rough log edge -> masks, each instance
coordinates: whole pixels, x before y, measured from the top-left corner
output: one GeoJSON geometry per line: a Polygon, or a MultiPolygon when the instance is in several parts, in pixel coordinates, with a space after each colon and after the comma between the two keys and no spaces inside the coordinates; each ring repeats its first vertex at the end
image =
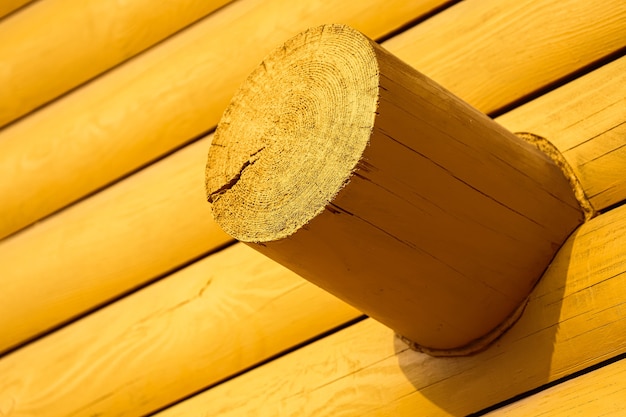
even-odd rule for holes
{"type": "Polygon", "coordinates": [[[515,135],[532,145],[544,153],[553,160],[556,165],[560,168],[570,184],[575,196],[584,215],[585,223],[597,215],[597,214],[584,190],[584,189],[574,170],[556,146],[546,138],[529,132],[515,132],[515,135]]]}
{"type": "Polygon", "coordinates": [[[529,295],[516,310],[495,328],[485,335],[461,347],[453,349],[439,349],[422,346],[397,333],[397,337],[409,346],[412,350],[430,355],[434,357],[453,357],[470,356],[482,352],[490,346],[510,329],[521,317],[529,301],[529,295]]]}

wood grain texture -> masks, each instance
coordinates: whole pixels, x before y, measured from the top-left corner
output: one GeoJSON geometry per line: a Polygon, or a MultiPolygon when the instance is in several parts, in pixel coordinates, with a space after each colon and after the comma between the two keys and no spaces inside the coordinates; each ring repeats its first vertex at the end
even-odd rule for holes
{"type": "Polygon", "coordinates": [[[244,369],[268,357],[330,329],[338,323],[357,317],[360,313],[241,243],[204,259],[81,320],[0,359],[0,415],[7,417],[30,415],[44,417],[63,416],[134,416],[145,415],[244,369]]]}
{"type": "MultiPolygon", "coordinates": [[[[387,14],[378,13],[375,3],[339,4],[333,2],[295,3],[280,0],[270,3],[255,1],[238,2],[220,10],[205,21],[128,64],[129,69],[113,72],[72,95],[72,99],[55,102],[32,117],[42,123],[13,125],[8,131],[12,138],[0,136],[0,169],[12,180],[0,182],[0,191],[3,195],[0,223],[12,229],[13,219],[9,212],[21,217],[40,209],[47,196],[61,199],[87,184],[93,185],[93,177],[105,178],[113,171],[121,173],[138,161],[134,157],[150,158],[182,139],[187,140],[207,127],[206,120],[216,119],[222,110],[220,102],[230,99],[230,87],[264,54],[258,39],[281,41],[298,26],[280,29],[277,22],[290,13],[306,13],[299,25],[331,18],[345,19],[378,37],[415,15],[411,10],[426,11],[440,3],[428,2],[407,6],[400,2],[387,14]],[[34,143],[29,133],[21,130],[24,126],[38,130],[34,143]],[[59,111],[71,120],[71,129],[59,117],[59,111]],[[131,130],[121,125],[120,117],[133,125],[131,130]],[[136,105],[143,99],[151,111],[136,105]],[[18,159],[5,158],[5,150],[18,159]],[[224,42],[224,33],[230,34],[229,42],[224,42]],[[232,64],[233,71],[221,69],[232,64]],[[33,174],[28,181],[25,170],[33,174]],[[236,46],[249,53],[242,55],[236,46]],[[37,185],[24,183],[35,180],[37,185]]],[[[0,283],[5,289],[0,296],[0,312],[5,330],[0,336],[1,352],[206,252],[229,240],[213,223],[202,191],[202,175],[208,142],[204,141],[186,148],[168,162],[162,162],[114,187],[84,201],[0,243],[0,283]],[[37,262],[29,261],[33,252],[40,254],[37,262]],[[54,277],[41,283],[41,277],[54,277]]]]}
{"type": "MultiPolygon", "coordinates": [[[[151,279],[227,241],[227,237],[214,229],[204,197],[202,178],[208,141],[198,143],[146,170],[0,243],[0,315],[3,328],[8,329],[0,335],[1,352],[114,296],[151,279]],[[32,262],[32,253],[39,253],[38,262],[32,262]]],[[[542,115],[549,115],[555,103],[551,97],[586,97],[568,112],[564,123],[551,122],[552,116],[545,121],[546,126],[554,123],[555,128],[549,131],[539,130],[557,144],[572,136],[583,142],[596,138],[595,129],[584,129],[577,133],[576,126],[585,126],[580,121],[592,119],[599,109],[607,108],[625,87],[618,75],[626,70],[626,59],[620,59],[538,99],[544,105],[535,107],[532,102],[516,111],[497,119],[509,128],[526,130],[525,120],[532,129],[542,125],[542,115]],[[601,81],[605,86],[594,95],[592,86],[601,81]]],[[[609,188],[614,175],[597,177],[599,187],[604,180],[609,188]]]]}
{"type": "Polygon", "coordinates": [[[617,355],[626,351],[626,234],[626,205],[593,219],[579,228],[560,251],[535,290],[521,319],[491,348],[474,356],[461,358],[435,358],[407,349],[388,329],[371,319],[357,324],[224,383],[160,413],[159,417],[268,415],[295,416],[412,416],[416,415],[441,416],[467,415],[531,389],[617,355]]]}
{"type": "MultiPolygon", "coordinates": [[[[413,2],[372,0],[357,3],[244,0],[229,5],[183,33],[100,79],[0,133],[0,177],[12,179],[0,183],[0,194],[4,196],[4,203],[0,209],[0,236],[4,236],[29,224],[213,127],[216,123],[236,87],[270,49],[304,29],[330,21],[348,24],[374,38],[442,4],[443,0],[413,2]]],[[[472,0],[457,5],[408,31],[385,47],[484,112],[491,112],[624,46],[626,27],[626,5],[620,0],[611,0],[596,4],[571,0],[566,2],[530,0],[488,1],[472,0]]]]}
{"type": "MultiPolygon", "coordinates": [[[[334,20],[348,23],[373,37],[379,37],[441,4],[445,0],[425,0],[417,2],[371,0],[355,3],[321,0],[302,2],[283,0],[242,0],[231,4],[146,52],[0,132],[0,178],[9,179],[0,183],[0,193],[3,197],[0,213],[0,237],[6,236],[118,178],[213,128],[217,122],[236,87],[265,54],[279,43],[308,27],[334,20]]],[[[114,25],[115,19],[102,22],[102,26],[114,25]]],[[[176,8],[179,2],[161,2],[176,8]]],[[[116,3],[102,0],[103,6],[116,3]]]]}
{"type": "Polygon", "coordinates": [[[602,4],[573,0],[560,1],[548,0],[476,0],[462,2],[387,42],[384,46],[406,62],[454,93],[470,104],[489,114],[549,84],[566,76],[574,71],[626,46],[626,3],[620,0],[610,1],[602,4]]]}
{"type": "Polygon", "coordinates": [[[39,2],[0,25],[0,61],[2,65],[0,76],[0,127],[29,112],[106,70],[126,60],[229,2],[229,0],[187,0],[172,2],[155,2],[148,0],[136,0],[128,2],[101,0],[48,0],[39,2]]]}
{"type": "Polygon", "coordinates": [[[484,415],[488,417],[525,417],[529,416],[542,417],[558,417],[562,416],[579,417],[596,416],[594,417],[623,416],[626,410],[626,360],[622,360],[563,383],[484,415]]]}
{"type": "Polygon", "coordinates": [[[0,342],[0,352],[154,278],[232,240],[216,226],[211,217],[204,196],[202,176],[209,140],[202,140],[180,151],[166,159],[22,232],[0,242],[0,342]]]}
{"type": "Polygon", "coordinates": [[[244,82],[222,117],[208,154],[206,181],[208,199],[216,222],[223,230],[392,328],[423,351],[436,355],[465,355],[481,350],[506,329],[562,243],[584,220],[583,212],[562,169],[541,150],[511,133],[350,27],[335,24],[315,27],[292,38],[269,55],[244,82]]]}
{"type": "MultiPolygon", "coordinates": [[[[249,250],[238,246],[212,256],[137,293],[0,359],[0,372],[8,377],[0,380],[0,412],[18,414],[32,408],[34,414],[53,415],[57,404],[60,416],[82,408],[94,412],[165,405],[178,396],[187,395],[249,365],[356,316],[348,307],[249,250]],[[202,297],[195,298],[211,277],[213,281],[202,297]],[[50,380],[58,381],[53,390],[50,380]]],[[[276,397],[254,397],[234,386],[230,404],[221,403],[235,380],[168,411],[165,415],[212,415],[216,409],[244,406],[250,400],[249,415],[280,414],[288,395],[301,395],[333,382],[343,384],[328,406],[352,402],[354,395],[368,396],[345,406],[344,415],[351,415],[355,403],[378,406],[405,394],[419,397],[410,381],[398,370],[399,358],[413,379],[420,378],[419,388],[458,400],[467,396],[481,398],[480,388],[498,386],[510,377],[516,384],[511,391],[493,394],[475,407],[496,403],[519,388],[542,385],[550,376],[542,373],[549,367],[554,330],[558,330],[562,341],[554,368],[560,377],[573,371],[568,365],[580,360],[582,368],[593,362],[576,343],[622,343],[610,334],[618,324],[609,324],[606,333],[598,329],[587,335],[578,335],[576,328],[610,323],[607,314],[624,315],[615,309],[601,312],[590,304],[596,299],[619,302],[624,283],[610,286],[618,292],[606,298],[605,288],[577,271],[579,282],[566,285],[550,284],[536,302],[545,303],[531,309],[528,340],[519,339],[512,355],[500,344],[482,355],[483,360],[434,359],[406,350],[389,329],[371,319],[302,351],[293,359],[274,361],[268,371],[254,371],[237,379],[248,389],[276,397]],[[568,299],[568,315],[583,314],[579,317],[569,317],[557,302],[568,299]],[[561,321],[559,311],[563,311],[563,325],[550,327],[550,320],[561,321]],[[526,368],[528,362],[537,363],[536,375],[526,368]],[[481,384],[475,391],[468,382],[473,377],[481,384]]],[[[607,277],[617,274],[610,263],[602,264],[621,243],[605,244],[620,235],[620,228],[610,226],[585,238],[603,258],[582,265],[607,277]]],[[[621,59],[539,99],[549,104],[548,96],[570,91],[571,95],[588,91],[598,74],[615,74],[624,63],[621,59]]],[[[113,201],[124,212],[147,213],[153,201],[142,195],[124,202],[136,188],[128,188],[128,197],[111,193],[101,200],[113,201]]],[[[83,254],[99,267],[124,260],[128,235],[121,233],[119,238],[110,237],[106,251],[122,250],[101,261],[92,253],[83,254]]],[[[202,143],[185,156],[196,161],[168,171],[154,179],[156,183],[202,164],[194,158],[203,158],[209,143],[202,143]]],[[[575,109],[580,121],[590,117],[608,96],[599,91],[598,101],[592,94],[575,109]]],[[[202,216],[187,219],[190,225],[206,219],[205,202],[192,198],[173,204],[171,212],[181,212],[197,206],[202,216]]],[[[162,216],[146,214],[148,222],[160,222],[179,230],[182,240],[190,239],[190,228],[161,220],[178,216],[166,213],[162,216]]],[[[151,234],[147,233],[129,250],[128,259],[142,255],[143,246],[150,253],[151,234]]],[[[175,241],[159,255],[141,258],[145,268],[182,243],[175,241]]],[[[589,350],[590,357],[615,355],[604,344],[589,350]]],[[[620,78],[606,78],[609,90],[618,88],[620,78]]],[[[181,189],[192,177],[173,182],[172,189],[181,189]]],[[[164,240],[176,239],[175,231],[161,232],[164,240]]],[[[626,262],[615,256],[614,264],[621,268],[626,262]]],[[[538,107],[539,116],[548,113],[548,108],[538,107]]],[[[62,222],[56,228],[58,237],[65,227],[62,222]]],[[[410,403],[405,407],[435,407],[410,403]]],[[[329,414],[343,415],[339,407],[329,414]]],[[[320,394],[331,397],[333,388],[320,394]]],[[[589,258],[589,252],[582,250],[580,256],[589,258]]],[[[46,246],[34,246],[44,254],[46,246]]],[[[65,260],[66,266],[80,260],[65,260]]],[[[148,169],[128,183],[147,174],[148,169]]],[[[531,120],[541,117],[526,113],[531,120]]],[[[139,182],[135,187],[145,187],[147,183],[139,182]]],[[[190,174],[197,181],[202,175],[190,174]]],[[[92,266],[78,263],[90,271],[92,266]]],[[[57,272],[64,266],[52,266],[57,272]]],[[[43,295],[35,302],[44,303],[43,295]]],[[[43,268],[37,273],[46,276],[43,268]]]]}
{"type": "Polygon", "coordinates": [[[626,58],[623,57],[584,77],[574,80],[565,87],[543,96],[500,117],[498,121],[510,130],[532,132],[548,139],[558,148],[574,170],[595,210],[602,210],[626,199],[626,58]]]}

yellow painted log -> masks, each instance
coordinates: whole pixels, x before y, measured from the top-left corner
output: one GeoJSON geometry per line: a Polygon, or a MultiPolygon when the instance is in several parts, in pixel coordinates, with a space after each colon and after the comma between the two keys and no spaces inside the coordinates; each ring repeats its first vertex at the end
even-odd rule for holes
{"type": "MultiPolygon", "coordinates": [[[[164,148],[149,135],[157,134],[162,141],[185,139],[205,128],[205,117],[217,119],[222,110],[219,103],[230,98],[228,86],[238,81],[239,65],[257,65],[256,56],[263,53],[249,33],[257,27],[257,36],[284,41],[285,32],[271,23],[304,6],[311,14],[299,24],[332,18],[352,20],[369,33],[380,35],[415,15],[411,10],[427,11],[437,3],[427,1],[415,6],[396,6],[386,14],[381,14],[373,2],[357,3],[312,3],[280,1],[272,3],[249,1],[237,2],[221,10],[190,30],[154,50],[129,64],[130,69],[112,73],[73,94],[71,100],[57,102],[32,116],[42,124],[18,123],[5,132],[16,136],[0,138],[0,173],[4,168],[10,181],[0,181],[0,194],[9,187],[17,200],[3,194],[0,224],[13,224],[9,212],[20,214],[41,208],[39,192],[52,196],[68,195],[99,176],[133,165],[136,157],[153,157],[164,148]],[[90,135],[80,129],[63,131],[67,127],[54,116],[59,108],[64,115],[89,130],[90,135]],[[38,129],[37,144],[28,142],[20,133],[23,126],[38,129]],[[39,185],[19,190],[15,186],[26,186],[23,168],[32,172],[39,185]],[[84,114],[85,101],[102,99],[109,98],[84,114]],[[124,130],[118,122],[121,116],[134,123],[133,129],[124,130]],[[135,106],[137,100],[148,100],[150,112],[135,106]],[[249,52],[236,60],[236,44],[249,52]],[[4,145],[11,147],[10,155],[22,155],[14,160],[6,157],[4,145]],[[103,158],[107,166],[91,165],[93,158],[103,158]],[[49,133],[59,128],[64,134],[52,139],[49,133]],[[221,70],[223,65],[236,65],[237,71],[221,70]],[[67,184],[56,175],[72,177],[67,184]],[[138,79],[127,85],[129,74],[138,79]],[[186,90],[170,80],[177,78],[186,90]],[[224,33],[230,33],[229,43],[224,41],[224,33]],[[45,183],[52,188],[37,188],[45,183]]],[[[226,242],[228,238],[211,222],[203,190],[203,174],[208,143],[204,141],[187,148],[165,161],[22,232],[0,241],[0,315],[5,322],[0,337],[1,352],[153,278],[226,242]],[[37,262],[32,261],[32,253],[38,253],[37,262]]]]}
{"type": "Polygon", "coordinates": [[[601,5],[577,0],[558,1],[552,0],[482,0],[462,2],[443,13],[388,41],[385,46],[397,56],[483,112],[490,113],[507,106],[513,98],[521,98],[569,74],[575,69],[591,63],[626,46],[626,3],[619,0],[601,5]],[[580,61],[575,65],[574,57],[580,61]]]}
{"type": "Polygon", "coordinates": [[[0,243],[0,316],[2,330],[0,334],[0,353],[13,346],[162,274],[231,240],[216,226],[207,212],[202,179],[208,140],[202,140],[92,197],[73,206],[37,225],[0,243]]]}
{"type": "MultiPolygon", "coordinates": [[[[143,283],[227,241],[208,218],[209,209],[205,201],[202,179],[208,140],[188,148],[152,167],[0,243],[0,313],[5,331],[0,334],[0,351],[4,351],[127,290],[143,283]],[[38,253],[37,262],[32,262],[32,253],[38,253]]],[[[524,125],[525,120],[537,120],[532,125],[541,124],[541,115],[550,113],[553,95],[583,96],[602,80],[607,85],[596,95],[588,96],[572,108],[562,131],[552,130],[548,136],[556,143],[563,137],[574,134],[583,142],[585,133],[577,134],[569,126],[588,119],[617,99],[623,100],[623,82],[613,75],[626,72],[625,57],[539,99],[548,106],[535,108],[531,102],[520,109],[519,117],[504,116],[497,121],[506,120],[505,126],[524,125]],[[532,107],[539,116],[521,110],[532,107]]],[[[596,138],[593,129],[587,138],[591,144],[596,138]]]]}
{"type": "MultiPolygon", "coordinates": [[[[9,394],[18,396],[20,410],[32,403],[39,412],[52,412],[52,401],[57,402],[63,411],[71,409],[73,402],[84,405],[104,395],[103,389],[124,407],[132,405],[133,398],[166,397],[165,391],[172,390],[178,395],[185,390],[202,388],[225,376],[320,332],[323,327],[340,325],[357,314],[348,314],[344,304],[302,281],[302,286],[297,286],[298,279],[246,248],[233,248],[208,258],[131,296],[16,351],[0,360],[0,370],[11,386],[5,390],[0,377],[0,410],[12,403],[9,394]],[[218,299],[193,299],[211,276],[214,284],[210,289],[223,288],[218,299]],[[39,394],[52,379],[66,386],[58,396],[51,392],[49,398],[40,398],[39,394]],[[231,339],[220,339],[212,329],[216,327],[236,335],[231,339]],[[127,341],[123,336],[134,326],[139,336],[144,329],[150,337],[131,336],[127,341]],[[228,259],[225,278],[216,273],[221,260],[228,259]],[[166,342],[155,342],[155,331],[168,331],[166,342]],[[205,354],[208,347],[204,343],[216,343],[217,356],[205,354]],[[144,370],[157,369],[164,377],[150,373],[144,377],[144,370]],[[174,306],[180,306],[175,315],[164,313],[174,306]],[[50,379],[39,377],[50,366],[50,379]],[[148,316],[152,317],[144,327],[137,323],[148,316]],[[204,329],[215,337],[202,338],[204,329]],[[210,311],[216,303],[221,306],[218,312],[210,311]],[[215,321],[213,314],[220,314],[223,320],[215,321]],[[277,339],[284,339],[289,342],[281,346],[277,339]],[[309,326],[315,329],[310,333],[304,333],[309,326]],[[193,367],[203,370],[194,375],[193,367]],[[177,384],[183,384],[185,388],[178,391],[177,384]],[[233,356],[219,356],[231,351],[233,356]],[[225,298],[230,304],[219,304],[225,298]],[[189,333],[195,328],[202,333],[189,333]]],[[[378,360],[365,357],[364,348],[374,355],[387,354],[390,366],[396,365],[395,346],[402,350],[406,347],[393,339],[393,332],[370,320],[355,334],[349,329],[329,351],[339,356],[329,358],[328,365],[337,367],[339,373],[347,374],[378,360]]],[[[164,219],[149,210],[153,200],[142,202],[144,194],[134,194],[141,186],[153,190],[173,172],[186,172],[196,165],[208,146],[206,142],[192,152],[186,153],[189,163],[179,158],[180,168],[168,170],[162,176],[154,175],[155,186],[141,182],[127,192],[136,197],[122,204],[128,197],[111,192],[125,182],[102,193],[101,202],[112,201],[146,217],[145,223],[133,218],[137,227],[158,226],[164,219]]],[[[180,238],[176,243],[199,240],[194,233],[208,233],[202,225],[197,232],[194,225],[206,218],[206,203],[195,198],[183,199],[168,213],[172,231],[143,236],[164,239],[180,238]],[[187,210],[198,218],[186,219],[184,225],[171,222],[187,210]]],[[[123,232],[118,238],[109,236],[109,247],[95,247],[102,254],[115,248],[123,252],[100,261],[96,256],[91,261],[95,267],[106,266],[119,258],[117,268],[123,271],[127,268],[121,264],[143,254],[136,247],[146,246],[150,252],[151,239],[133,243],[130,254],[125,253],[127,236],[123,232]]],[[[549,97],[566,91],[583,93],[600,78],[626,70],[626,57],[538,99],[549,104],[549,97]]],[[[296,384],[294,393],[316,384],[306,362],[287,371],[288,379],[296,384]],[[304,385],[299,385],[298,378],[304,373],[308,374],[304,385]]],[[[598,100],[591,96],[572,111],[581,121],[589,118],[611,98],[600,91],[598,100]]],[[[42,296],[32,299],[33,304],[22,308],[26,288],[15,296],[23,315],[10,317],[17,322],[29,316],[29,309],[36,311],[37,303],[45,303],[47,298],[42,296]]],[[[178,176],[180,183],[162,188],[167,196],[158,196],[171,202],[176,189],[183,195],[194,194],[185,190],[185,184],[192,177],[178,176]]],[[[89,260],[63,260],[63,265],[76,264],[80,268],[90,270],[89,260]]],[[[58,247],[67,237],[62,231],[65,226],[57,226],[57,240],[48,243],[58,247]]],[[[607,88],[620,89],[620,78],[605,78],[607,88]]],[[[113,403],[103,400],[86,408],[94,411],[113,403]]],[[[145,268],[158,259],[147,256],[139,259],[135,267],[142,261],[145,268]]],[[[403,357],[430,359],[406,351],[403,357]]],[[[425,373],[437,372],[438,367],[430,364],[425,373]]],[[[91,216],[106,224],[112,221],[96,215],[91,216]]],[[[456,358],[445,361],[428,363],[456,364],[456,358]]],[[[45,268],[40,266],[36,276],[45,276],[45,268]]],[[[613,235],[603,232],[597,236],[612,239],[613,235]]],[[[93,253],[85,249],[80,255],[86,258],[93,253]]],[[[87,224],[90,216],[86,214],[79,224],[87,224]]],[[[549,109],[541,107],[535,110],[545,115],[549,109]]],[[[377,390],[388,380],[381,376],[377,390]]],[[[98,284],[103,280],[91,277],[91,284],[98,284]]],[[[50,266],[58,275],[62,266],[50,266]]],[[[251,396],[247,393],[240,397],[244,403],[251,396]]],[[[29,267],[25,260],[14,267],[29,267]]],[[[332,376],[319,382],[318,386],[332,380],[332,376]]],[[[54,294],[55,287],[48,287],[48,294],[54,294]]],[[[80,276],[81,269],[68,272],[80,276]]],[[[172,243],[166,251],[177,250],[172,243]]],[[[559,138],[561,133],[554,131],[554,137],[559,138]]],[[[277,389],[287,380],[284,376],[277,389]]],[[[211,291],[202,294],[210,298],[211,291]]],[[[419,363],[413,365],[418,373],[419,363]]]]}
{"type": "MultiPolygon", "coordinates": [[[[0,134],[0,177],[12,179],[0,183],[4,203],[0,211],[0,236],[4,236],[29,224],[213,127],[237,86],[270,49],[306,28],[331,21],[348,24],[374,38],[441,4],[443,0],[416,2],[371,0],[357,3],[244,0],[231,4],[183,33],[102,78],[25,119],[0,134]]],[[[460,3],[408,31],[398,39],[384,44],[387,48],[484,112],[489,112],[528,94],[577,70],[624,46],[626,31],[626,3],[620,0],[608,0],[598,4],[576,0],[520,0],[495,1],[472,0],[460,3]],[[486,73],[480,77],[468,76],[480,70],[486,73]]]]}
{"type": "Polygon", "coordinates": [[[29,112],[106,70],[126,60],[229,2],[231,0],[191,0],[154,2],[150,0],[137,0],[125,2],[102,0],[47,0],[39,2],[27,10],[0,24],[0,61],[2,65],[0,76],[0,127],[29,112]]]}
{"type": "Polygon", "coordinates": [[[572,167],[595,210],[603,210],[610,206],[626,199],[626,58],[621,58],[617,62],[583,77],[573,81],[565,87],[543,96],[500,117],[498,121],[510,130],[532,132],[548,139],[558,148],[572,167]],[[584,118],[580,117],[580,108],[591,109],[584,118]]]}
{"type": "Polygon", "coordinates": [[[622,360],[565,382],[486,414],[487,417],[526,417],[530,416],[553,417],[587,417],[592,416],[613,417],[622,417],[626,412],[626,360],[622,360]]]}
{"type": "Polygon", "coordinates": [[[584,221],[582,202],[576,199],[572,185],[557,162],[535,146],[524,141],[347,25],[322,25],[301,33],[271,53],[240,87],[220,121],[208,153],[206,185],[214,219],[223,230],[395,330],[421,351],[440,356],[465,355],[484,349],[514,322],[534,285],[568,236],[584,221]]]}
{"type": "Polygon", "coordinates": [[[35,0],[2,0],[0,3],[0,18],[1,18],[9,14],[30,3],[35,0]]]}
{"type": "MultiPolygon", "coordinates": [[[[0,213],[0,237],[6,236],[148,162],[214,127],[235,89],[252,68],[277,44],[304,29],[331,20],[348,22],[373,37],[380,36],[441,4],[445,0],[426,0],[418,2],[371,0],[359,2],[338,2],[327,0],[296,2],[289,0],[242,0],[230,4],[193,26],[74,92],[0,132],[0,178],[11,179],[0,181],[0,193],[3,197],[0,213]]],[[[173,5],[178,2],[164,2],[173,5]]]]}
{"type": "Polygon", "coordinates": [[[195,263],[171,276],[15,352],[0,360],[0,416],[35,415],[39,417],[92,416],[134,416],[145,415],[242,370],[258,362],[332,328],[338,323],[357,317],[360,313],[265,257],[242,245],[238,244],[195,263]]]}
{"type": "Polygon", "coordinates": [[[159,417],[177,417],[202,415],[237,416],[245,415],[318,416],[356,415],[363,416],[457,416],[479,411],[489,406],[622,353],[626,351],[626,317],[624,310],[626,293],[626,210],[625,205],[602,215],[583,225],[565,244],[533,293],[525,312],[511,330],[486,351],[470,357],[436,358],[410,350],[394,336],[393,332],[371,319],[367,320],[280,358],[211,389],[160,413],[159,417]]]}

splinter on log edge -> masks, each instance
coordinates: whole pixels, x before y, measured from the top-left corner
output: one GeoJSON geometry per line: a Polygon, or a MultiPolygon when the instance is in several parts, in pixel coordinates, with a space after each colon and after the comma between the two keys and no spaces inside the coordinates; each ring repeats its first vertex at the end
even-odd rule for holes
{"type": "Polygon", "coordinates": [[[205,186],[216,222],[230,234],[397,331],[413,348],[435,355],[466,355],[482,350],[513,324],[521,313],[529,293],[569,234],[592,214],[582,193],[575,194],[576,178],[561,166],[565,159],[542,152],[550,146],[531,135],[531,142],[519,138],[356,31],[343,25],[324,25],[301,33],[270,54],[243,83],[221,119],[208,154],[205,186]]]}

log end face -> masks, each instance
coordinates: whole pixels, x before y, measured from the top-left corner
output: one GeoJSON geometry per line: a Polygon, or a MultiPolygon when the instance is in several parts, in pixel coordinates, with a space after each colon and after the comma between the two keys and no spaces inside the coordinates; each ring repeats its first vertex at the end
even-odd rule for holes
{"type": "Polygon", "coordinates": [[[206,192],[216,221],[227,233],[244,242],[263,242],[281,239],[294,233],[322,211],[348,181],[370,139],[378,103],[378,69],[372,42],[359,32],[344,25],[324,25],[299,34],[271,53],[243,83],[221,119],[209,150],[206,171],[206,192]]]}

